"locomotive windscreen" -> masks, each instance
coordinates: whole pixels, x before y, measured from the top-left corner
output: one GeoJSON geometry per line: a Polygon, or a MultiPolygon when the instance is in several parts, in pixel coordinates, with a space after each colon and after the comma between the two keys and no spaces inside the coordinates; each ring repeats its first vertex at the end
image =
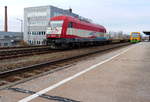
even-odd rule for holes
{"type": "Polygon", "coordinates": [[[61,34],[62,29],[63,21],[51,21],[50,23],[50,27],[47,28],[47,34],[61,34]]]}
{"type": "Polygon", "coordinates": [[[139,33],[132,33],[132,37],[139,37],[139,33]]]}

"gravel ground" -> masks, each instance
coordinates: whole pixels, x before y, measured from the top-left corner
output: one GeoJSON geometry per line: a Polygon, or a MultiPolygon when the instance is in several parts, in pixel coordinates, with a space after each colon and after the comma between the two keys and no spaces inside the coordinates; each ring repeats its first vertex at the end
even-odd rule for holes
{"type": "MultiPolygon", "coordinates": [[[[43,62],[55,60],[57,59],[69,57],[77,55],[91,52],[102,49],[107,46],[100,46],[98,47],[94,47],[79,49],[68,50],[54,53],[44,54],[30,56],[17,58],[11,59],[1,60],[0,63],[0,72],[6,71],[11,69],[23,67],[28,66],[35,64],[41,63],[43,62]]],[[[109,45],[106,47],[111,46],[113,45],[109,45]]]]}

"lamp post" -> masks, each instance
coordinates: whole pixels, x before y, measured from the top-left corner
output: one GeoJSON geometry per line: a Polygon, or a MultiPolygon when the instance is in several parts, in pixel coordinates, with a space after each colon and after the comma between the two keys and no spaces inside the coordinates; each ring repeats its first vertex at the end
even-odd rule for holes
{"type": "Polygon", "coordinates": [[[23,33],[23,20],[18,18],[16,19],[21,22],[21,33],[23,33]]]}
{"type": "Polygon", "coordinates": [[[23,41],[23,20],[18,18],[16,19],[21,22],[21,38],[23,41]]]}

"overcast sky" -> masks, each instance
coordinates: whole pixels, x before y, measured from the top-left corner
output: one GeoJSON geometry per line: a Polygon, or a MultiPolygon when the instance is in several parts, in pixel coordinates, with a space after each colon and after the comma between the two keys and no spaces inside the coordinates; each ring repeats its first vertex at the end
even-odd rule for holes
{"type": "Polygon", "coordinates": [[[84,17],[86,17],[93,20],[93,21],[106,27],[107,31],[121,31],[128,32],[137,31],[150,30],[150,12],[149,14],[150,6],[150,0],[0,0],[0,30],[3,30],[4,9],[3,5],[4,6],[6,5],[8,6],[9,24],[9,30],[12,31],[20,31],[20,22],[16,19],[18,18],[22,18],[23,20],[23,11],[24,7],[41,6],[48,5],[52,5],[60,8],[67,9],[70,7],[73,9],[73,12],[78,14],[84,17]]]}

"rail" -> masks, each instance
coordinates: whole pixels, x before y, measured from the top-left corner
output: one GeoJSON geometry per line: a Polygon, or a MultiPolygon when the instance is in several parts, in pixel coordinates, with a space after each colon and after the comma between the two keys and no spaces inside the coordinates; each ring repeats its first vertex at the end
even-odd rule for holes
{"type": "MultiPolygon", "coordinates": [[[[41,63],[25,67],[19,68],[18,68],[11,70],[3,72],[0,72],[0,79],[2,80],[0,84],[0,89],[8,87],[13,86],[14,84],[10,84],[10,83],[14,83],[15,81],[15,83],[16,84],[18,80],[22,80],[20,79],[13,79],[13,76],[20,75],[22,75],[20,76],[24,78],[22,79],[26,78],[25,76],[30,77],[30,74],[29,76],[27,75],[23,75],[23,73],[27,73],[27,72],[31,73],[31,72],[39,74],[41,73],[45,73],[45,71],[44,67],[45,68],[49,68],[47,69],[45,70],[47,71],[49,71],[50,70],[59,68],[60,69],[62,68],[63,69],[66,64],[62,64],[60,67],[59,63],[70,63],[66,65],[72,64],[72,61],[75,62],[74,60],[85,57],[89,55],[95,54],[97,53],[106,51],[112,49],[118,48],[124,46],[130,45],[130,43],[122,43],[120,44],[114,44],[111,46],[107,47],[107,45],[103,46],[101,50],[94,51],[89,53],[81,54],[79,54],[75,56],[65,58],[61,58],[56,60],[50,61],[43,63],[41,63]],[[7,85],[8,84],[9,84],[11,85],[7,85]],[[6,87],[3,86],[5,86],[6,84],[6,87]]],[[[31,75],[31,76],[35,76],[35,74],[31,75]]]]}

